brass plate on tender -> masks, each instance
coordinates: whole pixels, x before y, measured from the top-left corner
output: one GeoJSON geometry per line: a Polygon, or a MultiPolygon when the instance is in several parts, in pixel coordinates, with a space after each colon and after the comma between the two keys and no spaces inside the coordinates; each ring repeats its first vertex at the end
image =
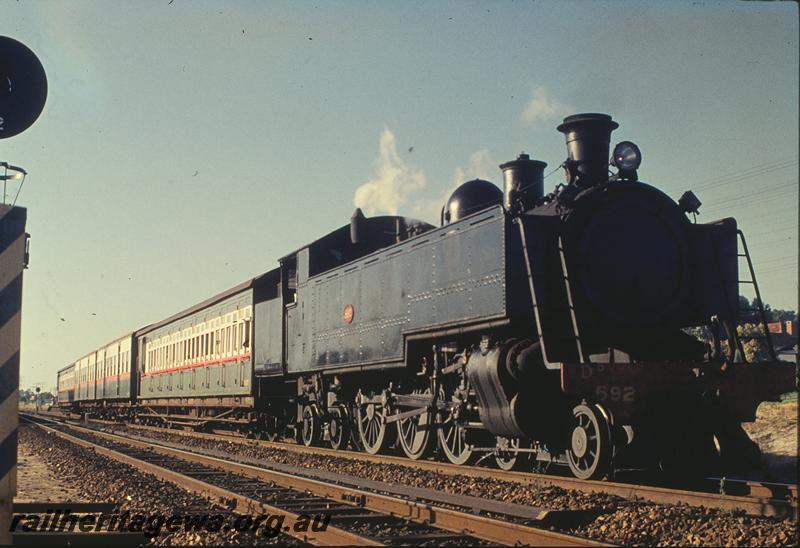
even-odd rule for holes
{"type": "Polygon", "coordinates": [[[353,305],[349,304],[344,308],[342,317],[344,322],[349,324],[353,322],[354,316],[354,309],[353,305]]]}

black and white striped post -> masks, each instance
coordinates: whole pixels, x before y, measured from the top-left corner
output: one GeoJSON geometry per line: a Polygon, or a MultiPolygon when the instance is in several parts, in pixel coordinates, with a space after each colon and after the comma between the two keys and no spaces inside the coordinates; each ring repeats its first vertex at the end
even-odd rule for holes
{"type": "MultiPolygon", "coordinates": [[[[0,545],[10,545],[12,541],[10,529],[16,485],[21,315],[22,295],[22,273],[27,264],[26,208],[15,207],[21,184],[11,205],[6,204],[6,181],[16,179],[16,175],[26,175],[26,170],[0,162],[5,169],[3,177],[3,199],[0,205],[0,545]]],[[[6,36],[0,36],[0,130],[0,140],[12,137],[24,131],[36,121],[45,106],[48,86],[44,68],[35,53],[19,41],[6,36]]]]}
{"type": "Polygon", "coordinates": [[[10,530],[13,508],[13,499],[16,493],[16,481],[20,348],[22,290],[22,273],[26,263],[27,235],[25,231],[27,209],[0,204],[0,545],[12,544],[10,530]]]}

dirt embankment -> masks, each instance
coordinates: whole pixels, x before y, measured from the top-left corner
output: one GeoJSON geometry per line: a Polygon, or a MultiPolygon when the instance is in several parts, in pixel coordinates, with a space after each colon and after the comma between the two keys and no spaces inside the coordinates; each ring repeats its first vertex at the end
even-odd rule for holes
{"type": "Polygon", "coordinates": [[[798,401],[778,403],[767,402],[760,405],[757,411],[756,421],[752,423],[745,423],[743,427],[753,440],[758,443],[763,455],[764,467],[764,479],[782,482],[797,482],[798,452],[798,401]]]}

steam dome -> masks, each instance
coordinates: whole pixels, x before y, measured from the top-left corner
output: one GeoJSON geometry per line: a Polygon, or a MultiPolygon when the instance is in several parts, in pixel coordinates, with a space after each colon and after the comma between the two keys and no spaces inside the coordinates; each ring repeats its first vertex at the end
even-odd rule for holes
{"type": "Polygon", "coordinates": [[[442,223],[444,225],[457,221],[471,214],[484,209],[501,204],[503,200],[503,193],[501,189],[489,181],[476,179],[462,184],[453,192],[444,207],[442,223]]]}

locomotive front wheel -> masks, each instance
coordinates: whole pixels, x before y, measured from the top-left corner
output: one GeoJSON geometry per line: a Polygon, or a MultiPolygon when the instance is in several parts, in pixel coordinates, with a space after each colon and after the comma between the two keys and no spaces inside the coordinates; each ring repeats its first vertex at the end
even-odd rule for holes
{"type": "Polygon", "coordinates": [[[321,426],[321,420],[318,412],[314,406],[307,405],[303,408],[301,437],[304,445],[311,446],[317,443],[320,438],[321,426]]]}
{"type": "Polygon", "coordinates": [[[369,398],[365,398],[366,402],[361,402],[361,394],[357,397],[356,412],[356,419],[358,426],[361,445],[366,452],[370,454],[376,454],[385,450],[389,444],[389,436],[387,436],[387,424],[385,419],[386,407],[386,402],[381,403],[369,400],[375,400],[374,396],[371,392],[369,398]]]}
{"type": "Polygon", "coordinates": [[[498,467],[505,471],[510,471],[516,468],[520,464],[523,459],[519,452],[520,444],[519,438],[509,438],[497,436],[496,441],[495,460],[498,467]]]}
{"type": "Polygon", "coordinates": [[[336,450],[342,449],[346,448],[350,439],[350,419],[349,414],[345,406],[341,405],[336,405],[330,409],[330,419],[328,424],[329,442],[331,447],[336,450]]]}
{"type": "MultiPolygon", "coordinates": [[[[431,432],[433,424],[433,412],[427,409],[425,413],[397,421],[398,437],[400,444],[405,455],[411,459],[416,460],[426,457],[429,453],[431,446],[431,432]]],[[[430,394],[430,389],[423,390],[414,390],[413,394],[430,394]]]]}
{"type": "Polygon", "coordinates": [[[580,479],[595,479],[604,477],[610,471],[612,451],[609,426],[604,414],[597,407],[581,404],[573,409],[574,424],[567,453],[568,465],[574,476],[580,479]]]}

